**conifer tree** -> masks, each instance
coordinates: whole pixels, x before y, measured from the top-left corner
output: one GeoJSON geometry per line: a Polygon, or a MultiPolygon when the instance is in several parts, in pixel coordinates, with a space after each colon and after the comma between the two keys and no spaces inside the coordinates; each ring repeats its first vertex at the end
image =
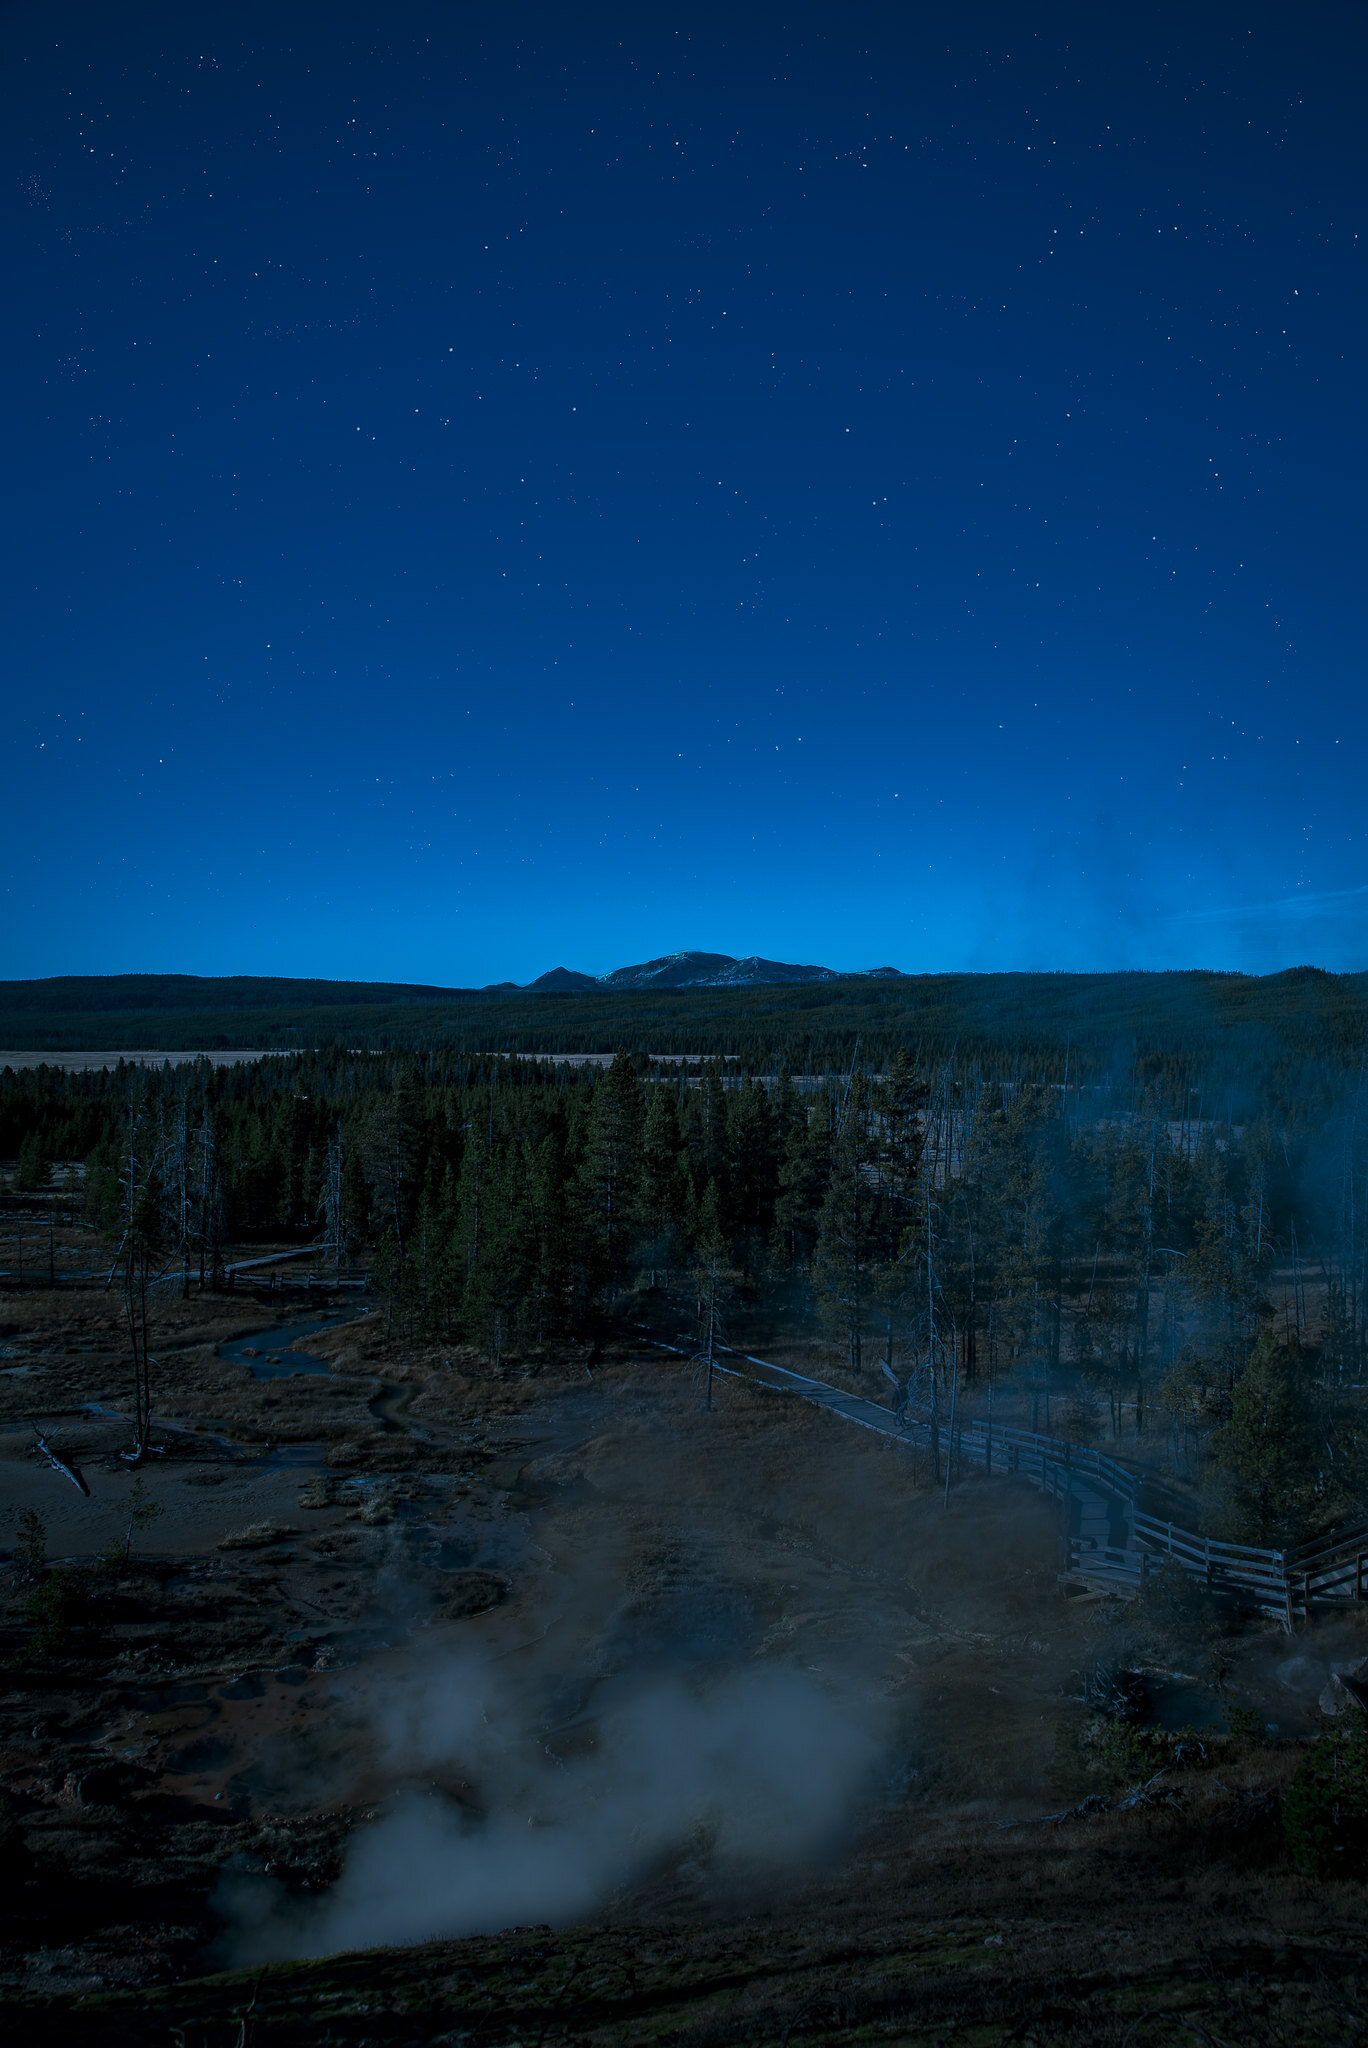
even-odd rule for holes
{"type": "Polygon", "coordinates": [[[691,1193],[687,1154],[680,1125],[677,1096],[673,1088],[662,1083],[651,1089],[644,1122],[641,1161],[640,1214],[645,1236],[644,1249],[653,1279],[661,1268],[668,1272],[682,1255],[687,1240],[691,1193]]]}
{"type": "Polygon", "coordinates": [[[742,1263],[758,1278],[774,1221],[778,1158],[775,1120],[766,1090],[748,1075],[742,1087],[727,1096],[724,1160],[725,1184],[725,1231],[729,1243],[741,1247],[742,1263]]]}
{"type": "Polygon", "coordinates": [[[460,1271],[459,1291],[463,1294],[471,1274],[484,1249],[489,1232],[490,1185],[492,1164],[484,1120],[477,1118],[468,1134],[462,1157],[457,1189],[456,1210],[455,1250],[460,1271]]]}
{"type": "Polygon", "coordinates": [[[899,1384],[895,1361],[899,1334],[906,1323],[914,1236],[921,1241],[916,1226],[918,1184],[925,1141],[924,1113],[929,1090],[917,1074],[906,1050],[900,1048],[888,1075],[875,1092],[876,1169],[881,1195],[879,1214],[881,1240],[877,1262],[878,1314],[883,1320],[883,1370],[890,1381],[899,1384]]]}
{"type": "Polygon", "coordinates": [[[120,1277],[126,1329],[130,1346],[133,1384],[134,1440],[125,1460],[136,1467],[146,1457],[151,1424],[151,1376],[149,1295],[162,1242],[163,1207],[159,1160],[144,1097],[140,1093],[128,1101],[119,1177],[121,1240],[107,1286],[120,1277]]]}
{"type": "Polygon", "coordinates": [[[710,1179],[699,1207],[697,1238],[692,1269],[698,1347],[693,1357],[704,1382],[706,1409],[711,1410],[713,1403],[713,1384],[719,1350],[726,1343],[722,1321],[724,1305],[733,1297],[737,1276],[727,1263],[721,1199],[716,1181],[710,1179]]]}
{"type": "Polygon", "coordinates": [[[1213,1519],[1232,1540],[1279,1547],[1302,1536],[1314,1518],[1318,1475],[1307,1363],[1299,1349],[1280,1344],[1270,1326],[1263,1329],[1234,1389],[1229,1422],[1212,1437],[1211,1454],[1218,1479],[1213,1519]]]}
{"type": "Polygon", "coordinates": [[[367,1132],[366,1169],[384,1218],[384,1225],[393,1235],[399,1256],[402,1260],[411,1211],[417,1199],[418,1133],[419,1113],[412,1084],[406,1079],[380,1096],[372,1112],[367,1132]]]}
{"type": "Polygon", "coordinates": [[[882,1234],[881,1193],[875,1173],[876,1153],[868,1086],[862,1072],[854,1072],[835,1133],[829,1177],[820,1215],[813,1275],[820,1313],[827,1328],[841,1341],[851,1373],[860,1374],[864,1363],[865,1344],[876,1302],[875,1270],[882,1234]]]}
{"type": "Polygon", "coordinates": [[[827,1090],[822,1090],[813,1105],[792,1122],[778,1167],[778,1192],[775,1208],[775,1233],[785,1265],[793,1272],[806,1271],[816,1246],[822,1209],[831,1176],[836,1128],[833,1102],[827,1090]]]}
{"type": "Polygon", "coordinates": [[[620,1049],[594,1089],[581,1174],[590,1223],[604,1279],[616,1279],[625,1265],[639,1218],[639,1194],[644,1111],[641,1086],[626,1050],[620,1049]]]}

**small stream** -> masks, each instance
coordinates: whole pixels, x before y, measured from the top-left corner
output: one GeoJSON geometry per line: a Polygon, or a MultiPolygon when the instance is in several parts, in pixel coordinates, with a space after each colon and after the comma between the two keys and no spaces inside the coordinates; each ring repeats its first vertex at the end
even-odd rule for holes
{"type": "Polygon", "coordinates": [[[311,1320],[291,1323],[223,1342],[217,1346],[217,1355],[226,1361],[247,1364],[252,1377],[258,1380],[280,1379],[301,1374],[332,1375],[333,1369],[325,1361],[294,1347],[297,1340],[306,1339],[322,1331],[334,1329],[367,1314],[367,1309],[333,1311],[311,1320]]]}
{"type": "MultiPolygon", "coordinates": [[[[246,1366],[253,1380],[266,1381],[301,1375],[317,1375],[377,1382],[374,1373],[341,1374],[306,1348],[308,1339],[322,1332],[330,1332],[375,1312],[370,1308],[350,1307],[280,1324],[218,1343],[214,1354],[227,1363],[246,1366]]],[[[407,1416],[418,1389],[413,1385],[380,1381],[378,1391],[368,1402],[369,1411],[382,1429],[429,1443],[436,1441],[429,1430],[407,1416]]],[[[202,1432],[221,1445],[242,1450],[236,1440],[221,1434],[212,1422],[170,1421],[157,1414],[154,1427],[179,1433],[202,1432]]],[[[272,1462],[314,1464],[322,1457],[322,1444],[277,1445],[267,1454],[272,1462]]],[[[80,1403],[82,1411],[102,1421],[131,1421],[122,1408],[95,1402],[80,1403]]],[[[27,1433],[33,1425],[27,1416],[0,1421],[0,1434],[27,1433]]],[[[27,1375],[33,1368],[26,1364],[0,1367],[0,1374],[27,1375]]],[[[13,1347],[5,1347],[0,1356],[13,1356],[13,1347]]]]}
{"type": "Polygon", "coordinates": [[[406,1432],[415,1439],[427,1442],[434,1441],[430,1432],[418,1424],[407,1420],[406,1416],[417,1389],[411,1385],[384,1384],[380,1393],[368,1403],[369,1411],[382,1428],[389,1432],[406,1432]]]}
{"type": "MultiPolygon", "coordinates": [[[[367,1308],[352,1308],[329,1312],[309,1320],[295,1321],[224,1342],[217,1347],[217,1355],[226,1361],[247,1365],[254,1380],[280,1379],[302,1374],[347,1377],[354,1375],[335,1375],[335,1368],[296,1345],[324,1330],[330,1331],[375,1312],[367,1308]]],[[[433,1441],[430,1431],[405,1418],[417,1390],[413,1386],[381,1383],[380,1391],[367,1403],[371,1414],[384,1431],[406,1434],[425,1443],[433,1441]]]]}

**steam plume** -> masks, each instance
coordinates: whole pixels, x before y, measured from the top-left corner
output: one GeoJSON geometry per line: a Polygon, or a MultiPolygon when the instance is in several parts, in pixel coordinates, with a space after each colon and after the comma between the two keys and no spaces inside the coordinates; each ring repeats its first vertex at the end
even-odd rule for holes
{"type": "Polygon", "coordinates": [[[715,1867],[737,1879],[790,1868],[833,1841],[872,1769],[876,1751],[871,1729],[799,1673],[757,1668],[694,1687],[673,1679],[648,1685],[599,1718],[595,1750],[565,1762],[555,1756],[525,1708],[487,1665],[464,1657],[448,1662],[386,1704],[389,1764],[410,1783],[384,1818],[357,1833],[339,1882],[325,1899],[299,1903],[272,1882],[241,1880],[225,1890],[220,1902],[235,1924],[233,1960],[244,1963],[494,1931],[509,1925],[573,1920],[689,1843],[706,1849],[715,1867]],[[412,1781],[437,1767],[457,1768],[486,1801],[483,1817],[412,1781]]]}

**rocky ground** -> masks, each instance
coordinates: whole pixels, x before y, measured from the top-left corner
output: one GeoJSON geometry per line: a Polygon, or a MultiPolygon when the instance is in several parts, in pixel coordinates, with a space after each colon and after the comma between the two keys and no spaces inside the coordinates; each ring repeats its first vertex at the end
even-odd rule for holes
{"type": "Polygon", "coordinates": [[[1354,2041],[1364,2032],[1361,1887],[1314,1885],[1289,1874],[1275,1804],[1335,1664],[1368,1648],[1355,1615],[1288,1638],[1201,1612],[1064,1597],[1051,1503],[1001,1480],[957,1485],[948,1505],[903,1451],[818,1411],[725,1381],[710,1415],[681,1361],[633,1344],[491,1368],[469,1352],[404,1343],[366,1304],[200,1296],[159,1306],[154,1341],[158,1451],[131,1486],[119,1303],[94,1284],[0,1296],[0,1549],[18,1551],[26,1509],[44,1522],[49,1563],[40,1584],[11,1556],[0,1611],[1,1965],[9,2038],[81,2042],[775,2041],[1354,2041]],[[1238,1735],[1209,1734],[1128,1807],[1137,1763],[1098,1744],[1087,1674],[1122,1663],[1147,1669],[1153,1715],[1206,1721],[1239,1708],[1238,1735]],[[34,1423],[90,1485],[86,1498],[37,1451],[34,1423]],[[382,1955],[290,1963],[276,1956],[386,1942],[382,1955]],[[158,1509],[122,1551],[137,1498],[158,1509]]]}

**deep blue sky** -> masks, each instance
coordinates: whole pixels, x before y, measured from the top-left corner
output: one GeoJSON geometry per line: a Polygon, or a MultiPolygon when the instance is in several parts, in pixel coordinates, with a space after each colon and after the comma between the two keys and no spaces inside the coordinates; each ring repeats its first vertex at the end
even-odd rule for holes
{"type": "Polygon", "coordinates": [[[1266,6],[611,6],[22,4],[0,8],[0,164],[5,292],[4,972],[253,971],[480,983],[564,963],[594,972],[685,945],[858,967],[1368,966],[1364,655],[1365,11],[1357,3],[1266,6]]]}

